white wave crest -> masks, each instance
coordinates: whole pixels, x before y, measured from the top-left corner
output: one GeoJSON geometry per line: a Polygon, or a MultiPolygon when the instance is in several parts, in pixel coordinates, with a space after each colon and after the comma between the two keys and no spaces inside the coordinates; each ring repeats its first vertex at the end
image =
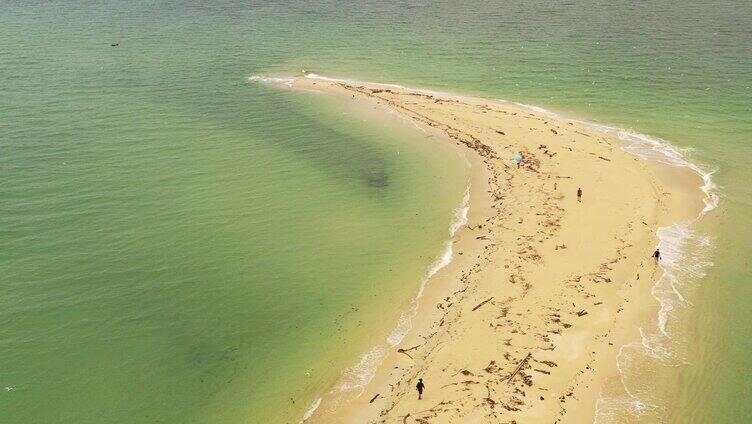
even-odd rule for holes
{"type": "MultiPolygon", "coordinates": [[[[429,267],[423,277],[417,294],[412,300],[409,309],[402,313],[394,329],[386,338],[386,345],[375,346],[363,355],[357,364],[345,370],[339,384],[336,389],[343,393],[350,392],[359,392],[358,397],[374,377],[379,366],[387,354],[387,347],[393,347],[401,343],[412,327],[412,320],[417,312],[418,302],[421,297],[430,278],[451,262],[453,254],[453,237],[460,228],[467,224],[470,205],[470,188],[469,184],[465,191],[462,202],[454,211],[454,215],[448,230],[450,238],[444,245],[443,251],[429,267]]],[[[310,418],[321,402],[320,397],[304,415],[302,422],[310,418]]]]}
{"type": "Polygon", "coordinates": [[[411,305],[408,311],[403,312],[396,327],[387,338],[387,343],[393,347],[401,343],[404,338],[412,327],[412,319],[417,312],[418,302],[421,297],[430,278],[451,262],[453,255],[453,240],[451,239],[456,233],[461,228],[467,224],[470,205],[470,186],[468,186],[465,191],[462,202],[454,211],[454,217],[450,225],[449,230],[450,239],[445,242],[443,252],[429,267],[422,279],[418,292],[411,302],[411,305]]]}
{"type": "Polygon", "coordinates": [[[257,82],[269,84],[281,84],[290,87],[294,84],[294,78],[290,77],[273,77],[267,76],[253,75],[247,78],[247,82],[257,82]]]}
{"type": "Polygon", "coordinates": [[[339,391],[346,392],[357,390],[362,390],[373,378],[378,367],[386,354],[386,350],[382,347],[378,346],[373,348],[361,357],[360,361],[354,366],[347,369],[342,380],[339,385],[339,391]]]}
{"type": "Polygon", "coordinates": [[[301,424],[303,423],[312,417],[315,412],[319,407],[322,401],[322,397],[320,397],[313,401],[313,402],[309,408],[305,413],[300,423],[301,424]]]}
{"type": "Polygon", "coordinates": [[[658,246],[661,252],[660,266],[663,272],[650,291],[660,306],[655,327],[639,326],[640,341],[626,344],[621,347],[617,356],[617,367],[626,396],[606,396],[602,393],[597,402],[595,423],[622,422],[625,414],[636,418],[650,412],[662,413],[665,409],[650,390],[650,383],[641,381],[634,373],[644,373],[645,361],[663,367],[671,367],[687,364],[675,348],[674,333],[671,326],[680,320],[680,313],[693,305],[687,300],[687,284],[702,278],[712,263],[709,259],[712,243],[708,236],[697,234],[693,227],[694,221],[662,227],[657,230],[658,246]],[[642,404],[642,408],[634,407],[642,404]]]}

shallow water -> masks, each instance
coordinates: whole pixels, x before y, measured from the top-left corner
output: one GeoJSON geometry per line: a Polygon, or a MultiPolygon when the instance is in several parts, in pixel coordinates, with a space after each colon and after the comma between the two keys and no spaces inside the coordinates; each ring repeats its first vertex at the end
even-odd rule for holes
{"type": "Polygon", "coordinates": [[[0,286],[3,294],[0,321],[3,422],[297,422],[314,398],[374,343],[366,329],[381,321],[378,309],[387,305],[395,324],[446,241],[448,226],[465,190],[466,171],[461,160],[409,131],[397,132],[313,94],[288,93],[246,82],[249,75],[292,74],[304,68],[315,73],[476,94],[536,105],[662,138],[690,151],[687,157],[713,171],[723,199],[695,230],[699,237],[710,237],[713,264],[701,279],[689,275],[678,290],[688,301],[673,325],[684,366],[655,368],[669,382],[661,389],[660,417],[669,422],[746,422],[750,416],[752,354],[750,272],[744,253],[750,251],[752,191],[747,160],[752,152],[752,7],[743,1],[622,4],[582,1],[559,4],[545,2],[481,3],[357,2],[346,5],[329,1],[256,3],[175,0],[163,2],[3,2],[0,6],[0,176],[0,286]]]}

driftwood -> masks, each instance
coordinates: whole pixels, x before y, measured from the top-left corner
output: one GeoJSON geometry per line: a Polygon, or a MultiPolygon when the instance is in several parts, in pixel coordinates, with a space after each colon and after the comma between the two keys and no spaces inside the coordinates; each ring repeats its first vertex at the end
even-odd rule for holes
{"type": "Polygon", "coordinates": [[[487,396],[487,397],[483,399],[490,405],[491,409],[492,409],[495,407],[496,403],[491,397],[491,393],[489,384],[487,383],[486,382],[487,396]]]}
{"type": "Polygon", "coordinates": [[[528,361],[532,355],[532,353],[528,353],[526,357],[520,362],[514,372],[509,376],[507,380],[507,384],[512,381],[515,376],[520,372],[523,367],[528,361]]]}
{"type": "Polygon", "coordinates": [[[478,309],[493,299],[493,297],[490,297],[473,308],[472,311],[474,311],[478,309]]]}
{"type": "Polygon", "coordinates": [[[397,350],[398,353],[402,353],[411,358],[412,359],[414,358],[409,354],[406,352],[417,349],[420,345],[417,345],[407,349],[400,348],[398,349],[397,350]]]}
{"type": "Polygon", "coordinates": [[[372,403],[381,395],[377,393],[369,402],[370,403],[372,403]]]}
{"type": "Polygon", "coordinates": [[[588,314],[588,312],[584,310],[581,310],[576,313],[577,315],[577,316],[581,317],[588,314]]]}

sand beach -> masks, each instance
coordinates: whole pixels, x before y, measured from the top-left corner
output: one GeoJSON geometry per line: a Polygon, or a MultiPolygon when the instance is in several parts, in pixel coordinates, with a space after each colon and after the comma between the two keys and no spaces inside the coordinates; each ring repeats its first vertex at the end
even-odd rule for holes
{"type": "Polygon", "coordinates": [[[702,178],[690,170],[643,160],[625,152],[623,142],[574,120],[552,117],[522,105],[394,86],[309,76],[269,81],[290,89],[312,91],[335,96],[383,116],[398,114],[430,138],[460,146],[472,166],[467,223],[452,236],[452,262],[432,276],[419,295],[406,334],[391,335],[390,347],[363,386],[345,393],[336,386],[315,403],[304,422],[318,423],[491,422],[593,422],[601,392],[619,390],[618,354],[621,347],[640,337],[636,323],[658,311],[650,289],[661,274],[661,266],[651,256],[658,243],[656,232],[660,226],[692,220],[703,209],[702,178]],[[420,377],[427,385],[420,401],[415,385],[420,377]],[[519,153],[524,158],[518,165],[512,158],[519,153]]]}

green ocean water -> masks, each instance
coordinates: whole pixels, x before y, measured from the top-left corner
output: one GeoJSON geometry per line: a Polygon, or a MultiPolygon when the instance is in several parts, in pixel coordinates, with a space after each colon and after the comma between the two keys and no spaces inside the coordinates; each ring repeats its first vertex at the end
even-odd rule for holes
{"type": "Polygon", "coordinates": [[[752,174],[747,163],[752,154],[752,6],[747,2],[516,2],[262,2],[214,1],[52,2],[5,0],[0,5],[0,387],[0,423],[297,422],[314,399],[379,338],[371,330],[397,318],[441,248],[466,186],[467,170],[455,153],[423,140],[418,133],[367,120],[333,100],[307,93],[291,93],[246,81],[250,75],[290,75],[304,68],[322,75],[369,80],[469,93],[533,104],[669,140],[714,174],[722,202],[697,227],[712,240],[712,266],[687,289],[692,305],[680,316],[686,343],[680,347],[687,362],[665,371],[664,404],[649,416],[668,422],[746,423],[752,420],[752,292],[748,253],[752,248],[752,174]]]}

